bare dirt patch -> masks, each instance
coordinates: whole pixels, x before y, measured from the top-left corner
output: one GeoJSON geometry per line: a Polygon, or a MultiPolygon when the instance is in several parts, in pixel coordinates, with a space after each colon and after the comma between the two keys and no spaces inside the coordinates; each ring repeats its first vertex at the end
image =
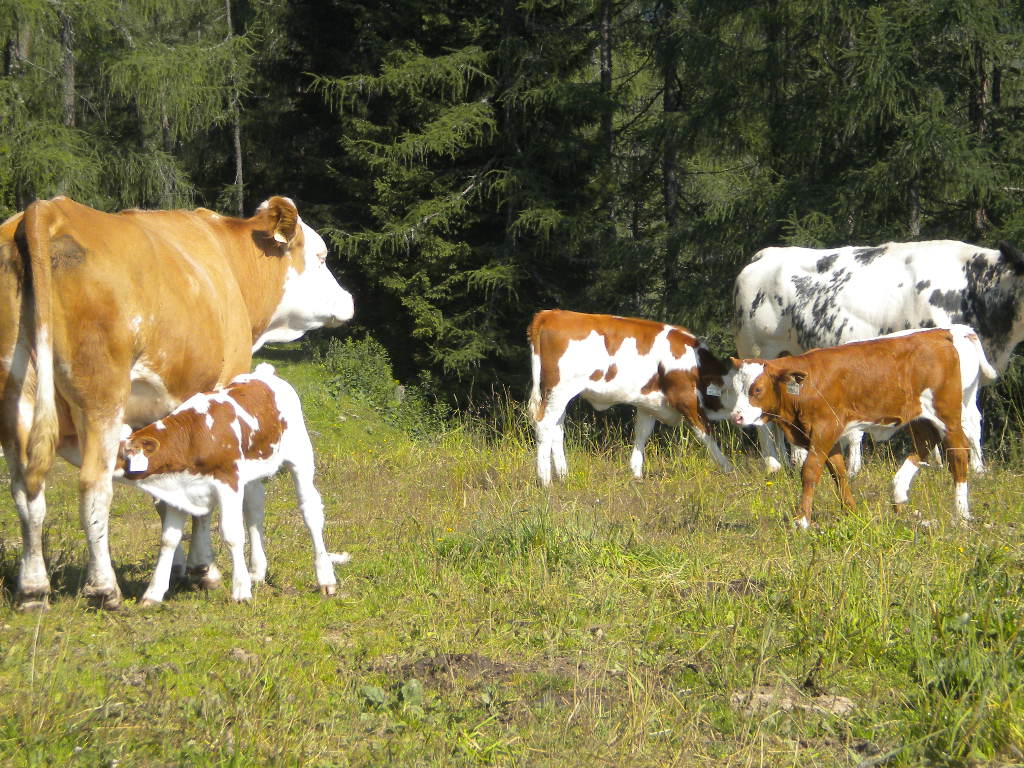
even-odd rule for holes
{"type": "Polygon", "coordinates": [[[796,711],[807,711],[830,714],[840,717],[847,717],[855,711],[856,706],[852,700],[846,697],[830,694],[807,696],[794,689],[782,687],[759,686],[751,691],[737,691],[730,696],[731,705],[749,714],[762,714],[769,711],[791,712],[796,711]]]}

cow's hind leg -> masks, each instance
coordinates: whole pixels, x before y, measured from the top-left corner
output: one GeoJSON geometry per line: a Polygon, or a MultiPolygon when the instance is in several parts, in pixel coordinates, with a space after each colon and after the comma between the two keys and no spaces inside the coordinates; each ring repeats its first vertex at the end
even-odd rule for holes
{"type": "Polygon", "coordinates": [[[654,416],[647,411],[637,408],[634,419],[634,435],[633,448],[630,459],[630,468],[635,478],[641,479],[643,475],[644,451],[647,442],[654,428],[656,420],[654,416]]]}
{"type": "Polygon", "coordinates": [[[934,425],[924,420],[915,420],[910,423],[908,428],[912,439],[913,449],[899,469],[893,479],[893,504],[895,512],[901,512],[905,507],[908,500],[910,487],[925,457],[929,455],[940,442],[940,437],[934,425]]]}
{"type": "Polygon", "coordinates": [[[567,473],[567,465],[564,449],[564,425],[565,409],[570,399],[559,394],[557,390],[549,393],[545,399],[542,417],[536,422],[537,462],[537,472],[540,483],[545,486],[550,485],[552,465],[558,478],[564,478],[567,473]]]}
{"type": "Polygon", "coordinates": [[[264,545],[265,491],[261,479],[247,483],[244,490],[243,511],[244,519],[250,545],[249,564],[250,577],[254,583],[263,583],[266,577],[267,561],[264,545]]]}
{"type": "MultiPolygon", "coordinates": [[[[24,442],[30,427],[30,409],[19,406],[19,391],[5,392],[0,419],[0,435],[10,477],[10,492],[20,520],[22,536],[22,553],[20,561],[15,602],[19,609],[25,611],[46,610],[51,589],[43,554],[43,526],[46,514],[45,482],[34,497],[29,496],[24,477],[24,467],[21,460],[24,442]],[[20,416],[26,421],[19,427],[18,422],[20,416]]],[[[7,379],[6,387],[13,387],[16,380],[12,377],[7,379]]],[[[4,372],[0,369],[0,381],[4,372]]]]}
{"type": "Polygon", "coordinates": [[[251,580],[245,560],[244,552],[245,534],[243,512],[243,492],[233,491],[225,487],[218,489],[218,497],[221,519],[220,524],[223,543],[229,548],[232,561],[232,599],[237,602],[250,601],[252,597],[251,580]]]}
{"type": "MultiPolygon", "coordinates": [[[[34,498],[29,498],[18,461],[8,461],[11,477],[11,494],[21,522],[23,546],[19,570],[16,603],[19,609],[25,611],[47,610],[50,586],[43,554],[42,540],[43,524],[46,513],[46,508],[44,492],[45,484],[34,498]]],[[[15,455],[10,451],[4,451],[8,457],[15,455]]]]}
{"type": "Polygon", "coordinates": [[[969,510],[967,478],[971,447],[968,439],[960,425],[956,424],[949,424],[949,429],[943,439],[954,484],[955,500],[955,509],[959,517],[960,522],[966,522],[972,518],[969,510]]]}
{"type": "Polygon", "coordinates": [[[112,496],[112,476],[121,432],[122,412],[101,420],[87,414],[81,422],[82,465],[79,474],[79,491],[80,495],[79,514],[81,525],[86,535],[89,548],[89,557],[83,594],[93,604],[113,611],[121,607],[122,597],[112,565],[109,547],[109,513],[112,496]]]}
{"type": "Polygon", "coordinates": [[[337,591],[337,582],[333,565],[347,562],[350,558],[347,552],[336,554],[329,553],[324,542],[323,531],[325,521],[321,496],[313,483],[314,465],[314,456],[312,447],[307,438],[301,441],[297,441],[290,458],[286,463],[293,479],[302,515],[311,539],[315,572],[321,595],[334,596],[337,591]]]}

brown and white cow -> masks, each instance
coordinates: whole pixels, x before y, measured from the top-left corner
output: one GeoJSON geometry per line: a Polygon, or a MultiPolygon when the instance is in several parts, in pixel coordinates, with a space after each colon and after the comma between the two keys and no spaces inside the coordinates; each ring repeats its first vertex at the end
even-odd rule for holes
{"type": "Polygon", "coordinates": [[[538,478],[543,485],[550,485],[552,463],[559,479],[567,474],[563,425],[566,406],[578,394],[600,411],[619,403],[635,406],[634,444],[630,465],[635,477],[642,477],[643,450],[657,420],[675,426],[684,420],[688,422],[724,472],[733,469],[710,433],[710,421],[727,419],[729,412],[720,401],[731,369],[685,328],[649,320],[557,310],[538,311],[528,328],[533,380],[529,409],[536,428],[538,478]]]}
{"type": "Polygon", "coordinates": [[[122,422],[136,428],[160,418],[193,393],[214,388],[251,369],[251,352],[264,343],[291,340],[312,328],[337,325],[353,316],[353,300],[327,269],[325,241],[301,220],[292,200],[272,196],[248,219],[226,217],[209,210],[100,212],[63,197],[36,202],[0,226],[0,438],[10,469],[12,494],[22,522],[23,546],[17,597],[23,607],[45,607],[50,586],[42,554],[42,525],[45,514],[44,480],[56,450],[79,467],[80,519],[90,544],[84,594],[98,604],[116,608],[122,600],[110,559],[107,531],[113,472],[122,422]]]}
{"type": "Polygon", "coordinates": [[[322,594],[334,595],[337,583],[332,565],[349,561],[348,553],[328,553],[323,538],[324,513],[321,497],[314,484],[314,451],[304,422],[300,400],[292,386],[274,374],[274,368],[264,362],[251,373],[234,378],[226,387],[192,396],[165,417],[132,433],[122,444],[118,460],[118,476],[167,505],[162,524],[161,549],[151,582],[140,603],[148,605],[161,602],[169,586],[173,556],[181,539],[185,515],[208,516],[216,505],[220,509],[222,537],[232,556],[232,598],[237,601],[252,599],[251,583],[265,579],[266,557],[263,545],[263,506],[248,509],[243,517],[243,500],[247,487],[275,474],[284,465],[293,477],[302,514],[313,544],[314,568],[322,594]],[[250,569],[246,567],[244,549],[246,523],[250,533],[250,569]]]}
{"type": "Polygon", "coordinates": [[[893,495],[897,509],[906,503],[909,487],[924,457],[940,442],[946,449],[955,488],[955,508],[962,520],[970,519],[967,492],[967,473],[970,445],[962,423],[964,388],[961,371],[969,371],[975,396],[979,369],[985,377],[995,375],[972,328],[957,324],[947,329],[915,330],[774,359],[732,359],[735,372],[732,382],[737,398],[731,419],[740,426],[777,424],[791,443],[808,451],[801,473],[802,493],[794,523],[803,528],[809,526],[814,489],[827,462],[845,505],[854,506],[839,440],[850,431],[866,429],[877,439],[886,439],[904,426],[910,429],[914,448],[894,478],[893,495]]]}

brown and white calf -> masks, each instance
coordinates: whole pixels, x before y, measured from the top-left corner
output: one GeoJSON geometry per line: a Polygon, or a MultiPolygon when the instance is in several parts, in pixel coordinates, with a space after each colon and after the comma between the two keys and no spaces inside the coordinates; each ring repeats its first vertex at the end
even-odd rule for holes
{"type": "Polygon", "coordinates": [[[559,479],[567,474],[563,425],[566,406],[579,394],[599,411],[618,403],[635,406],[634,445],[630,463],[634,476],[642,477],[643,452],[656,420],[675,426],[684,420],[688,422],[724,472],[733,469],[710,433],[710,421],[727,419],[729,411],[720,400],[731,370],[687,329],[650,320],[556,310],[538,311],[528,329],[532,366],[532,390],[528,409],[535,423],[537,446],[537,475],[543,485],[551,484],[551,463],[559,479]]]}
{"type": "Polygon", "coordinates": [[[263,547],[263,498],[261,482],[286,465],[293,478],[302,514],[312,540],[315,572],[322,593],[333,596],[337,584],[332,564],[347,562],[349,555],[328,553],[323,540],[324,517],[321,496],[313,484],[314,453],[304,422],[299,398],[292,387],[274,374],[273,366],[263,363],[253,373],[236,377],[224,388],[192,396],[164,418],[133,432],[121,445],[117,475],[165,503],[160,552],[153,578],[140,604],[161,603],[168,588],[174,553],[181,539],[185,515],[207,516],[216,505],[220,508],[222,537],[233,558],[232,598],[237,601],[252,599],[251,583],[265,578],[266,558],[263,547]],[[245,527],[251,538],[251,572],[246,566],[244,554],[245,527]]]}
{"type": "Polygon", "coordinates": [[[976,335],[969,326],[955,325],[947,329],[914,330],[770,360],[758,359],[732,360],[735,372],[732,383],[737,397],[731,420],[742,426],[777,423],[791,443],[808,451],[801,473],[802,493],[794,523],[805,528],[809,525],[814,489],[827,462],[845,505],[854,506],[839,440],[850,431],[866,429],[877,439],[886,439],[904,426],[909,427],[914,447],[892,482],[896,508],[906,503],[909,487],[924,457],[940,442],[945,447],[955,487],[955,508],[962,520],[970,519],[967,491],[967,473],[970,445],[962,420],[965,397],[975,397],[979,375],[995,376],[976,335]]]}

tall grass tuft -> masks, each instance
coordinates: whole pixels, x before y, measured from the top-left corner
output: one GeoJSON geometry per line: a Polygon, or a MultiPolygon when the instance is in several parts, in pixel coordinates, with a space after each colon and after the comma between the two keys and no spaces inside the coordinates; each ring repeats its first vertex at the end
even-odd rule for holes
{"type": "Polygon", "coordinates": [[[912,672],[920,688],[910,698],[910,710],[907,714],[910,739],[921,741],[923,754],[931,763],[947,765],[967,765],[983,760],[1023,757],[1018,749],[1024,740],[1024,640],[1021,636],[1024,619],[1020,601],[1024,595],[1024,582],[1001,548],[980,542],[972,567],[964,574],[960,593],[916,615],[913,640],[914,657],[912,672]]]}

